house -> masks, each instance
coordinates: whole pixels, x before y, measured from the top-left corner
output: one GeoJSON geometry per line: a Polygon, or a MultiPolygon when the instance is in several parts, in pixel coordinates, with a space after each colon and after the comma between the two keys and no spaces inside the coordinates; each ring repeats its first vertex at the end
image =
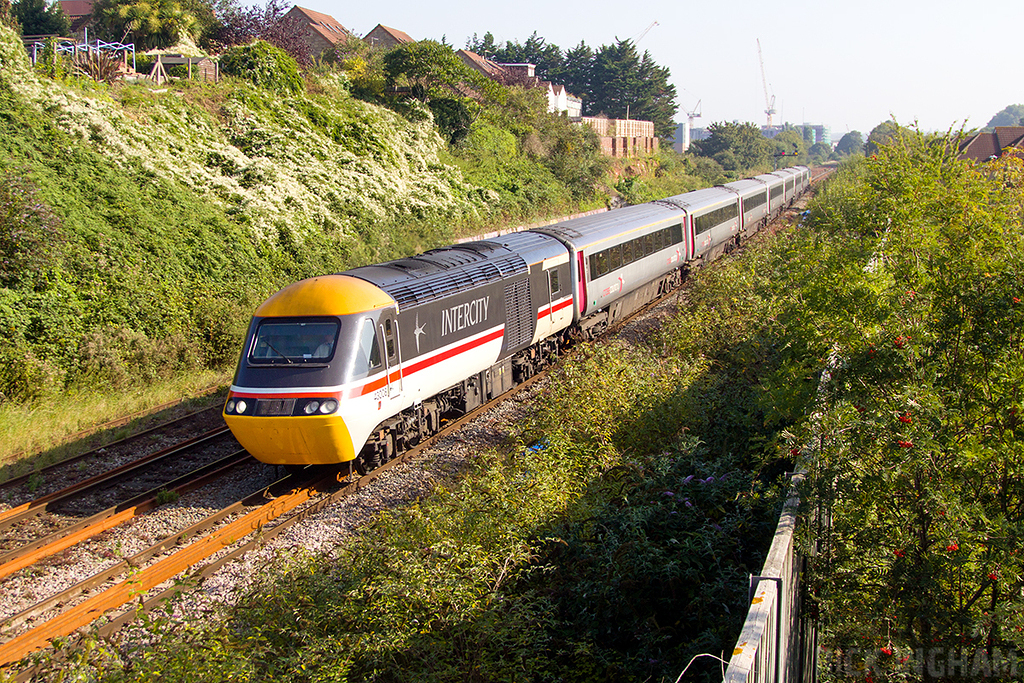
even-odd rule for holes
{"type": "Polygon", "coordinates": [[[510,76],[509,72],[500,65],[473,52],[463,49],[459,49],[456,54],[464,64],[485,76],[493,80],[506,84],[510,76]]]}
{"type": "Polygon", "coordinates": [[[565,112],[568,117],[572,120],[578,120],[582,118],[582,112],[583,106],[582,99],[571,94],[567,90],[565,86],[548,83],[548,93],[549,111],[556,112],[565,112]]]}
{"type": "Polygon", "coordinates": [[[972,160],[976,163],[998,158],[1009,148],[1024,149],[1024,126],[996,126],[992,132],[982,132],[969,137],[961,143],[959,151],[959,158],[972,160]]]}
{"type": "Polygon", "coordinates": [[[371,47],[389,50],[401,44],[416,42],[405,32],[379,24],[376,27],[363,37],[363,41],[371,45],[371,47]]]}
{"type": "Polygon", "coordinates": [[[306,43],[310,50],[310,54],[315,57],[324,51],[345,40],[351,33],[335,19],[329,15],[297,6],[293,6],[282,19],[282,21],[292,21],[306,29],[306,43]]]}
{"type": "Polygon", "coordinates": [[[71,28],[71,34],[76,35],[81,32],[90,19],[92,11],[93,0],[60,0],[60,6],[63,13],[68,20],[71,28]]]}
{"type": "Polygon", "coordinates": [[[456,53],[466,65],[491,79],[508,86],[520,86],[526,88],[545,88],[548,101],[548,111],[554,113],[565,112],[570,119],[577,120],[582,116],[582,99],[571,95],[564,86],[541,80],[535,73],[536,66],[532,64],[507,64],[494,62],[468,50],[462,49],[456,53]]]}

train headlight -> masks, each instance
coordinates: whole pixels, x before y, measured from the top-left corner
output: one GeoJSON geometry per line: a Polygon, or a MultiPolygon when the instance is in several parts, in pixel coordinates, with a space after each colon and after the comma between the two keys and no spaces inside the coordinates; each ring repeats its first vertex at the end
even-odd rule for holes
{"type": "Polygon", "coordinates": [[[225,406],[225,412],[229,414],[234,412],[236,406],[236,402],[232,399],[227,402],[225,406]]]}
{"type": "Polygon", "coordinates": [[[311,400],[305,405],[303,409],[306,415],[310,415],[314,414],[320,406],[319,402],[315,400],[311,400]]]}
{"type": "Polygon", "coordinates": [[[338,406],[338,401],[331,399],[326,399],[319,407],[319,412],[325,415],[333,413],[337,410],[338,406]]]}
{"type": "Polygon", "coordinates": [[[238,400],[235,406],[237,414],[243,414],[247,408],[247,403],[243,400],[238,400]]]}

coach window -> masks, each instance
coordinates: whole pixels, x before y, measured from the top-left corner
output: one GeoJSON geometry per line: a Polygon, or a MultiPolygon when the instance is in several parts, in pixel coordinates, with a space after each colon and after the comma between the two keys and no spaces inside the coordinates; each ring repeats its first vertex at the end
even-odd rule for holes
{"type": "Polygon", "coordinates": [[[627,265],[631,263],[634,259],[632,244],[632,242],[626,242],[622,244],[622,259],[623,265],[627,265]]]}
{"type": "Polygon", "coordinates": [[[649,234],[644,237],[645,247],[644,251],[645,255],[650,255],[656,251],[654,244],[654,234],[649,234]]]}
{"type": "Polygon", "coordinates": [[[678,244],[683,241],[682,232],[682,224],[678,224],[669,228],[670,236],[670,245],[678,244]]]}
{"type": "Polygon", "coordinates": [[[609,255],[609,270],[616,270],[622,266],[621,249],[619,245],[611,247],[608,251],[609,255]]]}
{"type": "Polygon", "coordinates": [[[560,289],[558,274],[557,268],[552,270],[548,271],[549,277],[549,290],[551,295],[558,293],[560,289]]]}

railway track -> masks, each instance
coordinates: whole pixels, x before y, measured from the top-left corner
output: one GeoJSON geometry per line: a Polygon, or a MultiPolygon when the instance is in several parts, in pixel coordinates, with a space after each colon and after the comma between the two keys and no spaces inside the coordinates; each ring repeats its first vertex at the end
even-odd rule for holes
{"type": "MultiPolygon", "coordinates": [[[[6,630],[19,629],[19,633],[0,644],[0,667],[6,667],[43,648],[55,638],[68,635],[112,610],[205,562],[193,578],[200,579],[298,523],[368,486],[388,470],[417,457],[425,450],[516,393],[527,389],[544,375],[539,374],[509,392],[451,422],[436,434],[372,471],[361,476],[348,465],[329,468],[310,468],[288,476],[221,509],[186,529],[166,538],[80,582],[62,593],[50,596],[5,619],[3,625],[6,630]],[[89,590],[93,593],[59,614],[48,614],[57,606],[85,595],[89,590]],[[42,623],[28,628],[23,627],[42,618],[42,623]],[[215,561],[206,562],[216,555],[215,561]]],[[[182,589],[182,585],[174,585],[145,598],[143,610],[152,609],[182,589]]],[[[100,634],[113,632],[135,617],[135,609],[112,616],[100,634]]],[[[36,670],[30,667],[15,674],[15,680],[30,681],[36,670]]]]}
{"type": "MultiPolygon", "coordinates": [[[[197,424],[205,425],[208,430],[217,426],[224,427],[220,403],[214,406],[191,412],[175,419],[166,421],[122,439],[92,449],[71,457],[9,479],[0,483],[0,520],[6,516],[11,508],[18,508],[91,477],[97,472],[104,472],[111,468],[136,461],[141,453],[159,449],[163,443],[176,444],[197,432],[197,424]]],[[[140,413],[107,423],[92,431],[78,433],[81,438],[91,437],[99,431],[121,426],[150,412],[140,413]]]]}
{"type": "MultiPolygon", "coordinates": [[[[434,435],[371,472],[360,475],[349,467],[313,468],[287,476],[236,501],[118,561],[61,592],[45,597],[0,622],[0,667],[8,667],[17,680],[29,681],[38,669],[13,666],[57,637],[68,635],[105,614],[109,621],[99,629],[100,635],[108,635],[135,618],[136,609],[124,610],[123,605],[145,594],[140,608],[148,611],[184,589],[180,583],[165,587],[166,582],[193,569],[192,580],[201,580],[241,556],[337,502],[364,489],[385,472],[420,455],[425,450],[500,403],[532,386],[546,376],[547,370],[450,424],[434,435]],[[58,612],[59,605],[69,606],[58,612]]],[[[107,516],[90,520],[92,525],[115,524],[117,515],[131,508],[134,514],[154,509],[153,490],[122,504],[123,510],[104,509],[95,514],[107,516]]],[[[0,513],[0,530],[6,520],[50,508],[60,497],[51,495],[47,501],[24,503],[17,512],[0,513]]],[[[607,332],[612,334],[680,290],[673,290],[607,332]]],[[[219,462],[205,476],[216,477],[240,463],[231,462],[219,462]]],[[[6,556],[0,556],[0,579],[5,576],[6,556]]],[[[68,495],[87,488],[89,482],[79,482],[68,495]]],[[[210,479],[182,485],[197,488],[210,479]]],[[[780,218],[790,218],[800,211],[791,209],[780,218]]],[[[87,523],[83,529],[100,529],[87,523]]]]}

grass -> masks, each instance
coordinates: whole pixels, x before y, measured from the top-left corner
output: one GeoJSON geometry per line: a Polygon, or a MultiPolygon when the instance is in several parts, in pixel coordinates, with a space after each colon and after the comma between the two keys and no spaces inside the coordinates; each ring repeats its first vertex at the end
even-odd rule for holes
{"type": "Polygon", "coordinates": [[[120,439],[160,421],[218,403],[223,400],[225,385],[231,380],[228,372],[204,371],[120,393],[98,392],[80,392],[24,404],[0,403],[0,482],[24,474],[83,452],[120,439]],[[123,426],[104,429],[103,424],[137,413],[148,413],[123,426]],[[155,408],[173,402],[181,402],[175,406],[150,414],[155,408]],[[212,394],[204,393],[211,388],[218,388],[212,394]],[[89,436],[81,436],[82,432],[90,432],[89,436]]]}

